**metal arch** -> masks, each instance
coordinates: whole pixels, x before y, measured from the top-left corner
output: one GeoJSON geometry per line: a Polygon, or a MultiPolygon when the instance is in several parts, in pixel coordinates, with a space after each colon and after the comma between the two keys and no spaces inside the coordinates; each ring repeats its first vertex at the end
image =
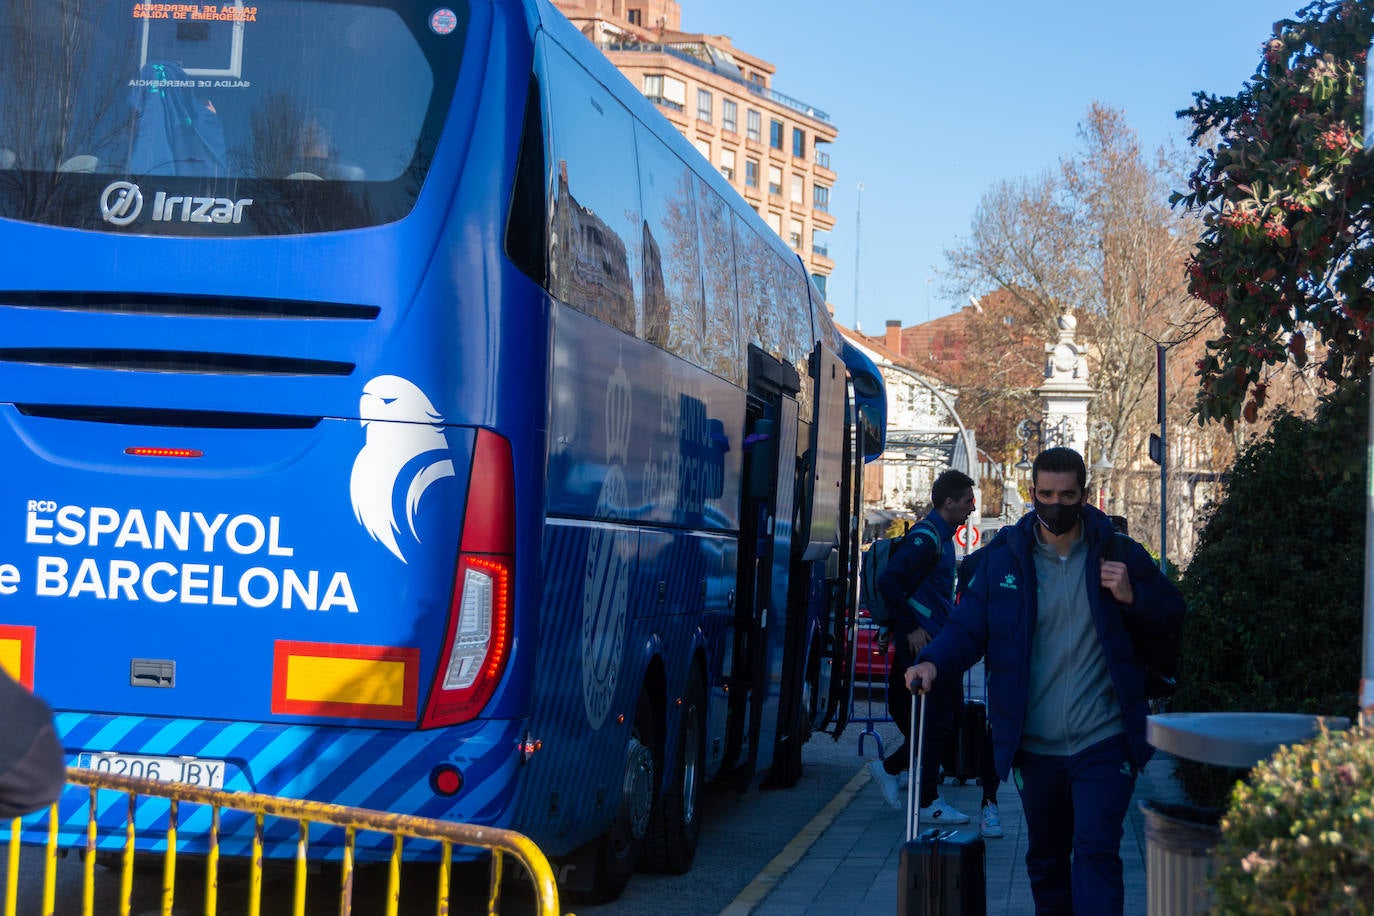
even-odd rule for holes
{"type": "Polygon", "coordinates": [[[938,427],[930,430],[914,430],[909,432],[909,437],[902,435],[908,431],[888,429],[887,441],[888,450],[906,449],[915,452],[916,457],[892,460],[885,457],[884,462],[892,465],[913,464],[939,465],[937,461],[925,460],[938,452],[946,456],[945,465],[975,477],[976,452],[972,437],[952,403],[945,394],[914,371],[885,360],[878,364],[879,370],[891,370],[904,375],[931,393],[949,413],[957,427],[958,440],[951,444],[947,437],[955,434],[956,430],[938,427]],[[959,456],[958,441],[963,444],[963,466],[956,465],[956,460],[959,456]]]}

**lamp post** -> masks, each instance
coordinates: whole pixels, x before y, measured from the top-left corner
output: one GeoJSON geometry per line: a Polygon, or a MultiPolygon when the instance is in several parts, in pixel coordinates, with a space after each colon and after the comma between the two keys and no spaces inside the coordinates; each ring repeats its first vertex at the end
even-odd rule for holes
{"type": "Polygon", "coordinates": [[[1029,444],[1032,440],[1036,444],[1035,455],[1045,448],[1067,445],[1072,440],[1072,427],[1070,419],[1064,416],[1054,423],[1049,423],[1047,418],[1039,421],[1029,418],[1024,419],[1016,428],[1016,434],[1022,445],[1021,459],[1013,466],[1018,470],[1025,472],[1032,470],[1032,463],[1030,459],[1029,444]]]}
{"type": "Polygon", "coordinates": [[[1114,467],[1109,454],[1109,445],[1114,434],[1114,426],[1108,421],[1101,418],[1092,422],[1089,432],[1089,440],[1095,444],[1096,459],[1091,466],[1098,492],[1098,508],[1105,510],[1104,503],[1104,486],[1099,477],[1105,478],[1114,467]]]}

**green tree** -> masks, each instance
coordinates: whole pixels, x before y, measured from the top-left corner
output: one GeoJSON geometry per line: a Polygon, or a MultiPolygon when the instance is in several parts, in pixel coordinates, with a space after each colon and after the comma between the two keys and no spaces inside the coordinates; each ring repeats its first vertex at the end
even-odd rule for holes
{"type": "Polygon", "coordinates": [[[1188,266],[1189,290],[1220,318],[1221,334],[1209,340],[1196,366],[1200,384],[1195,410],[1199,422],[1220,421],[1230,428],[1240,417],[1253,423],[1269,399],[1271,382],[1284,368],[1315,366],[1323,398],[1353,406],[1369,374],[1371,350],[1370,327],[1374,292],[1367,287],[1374,261],[1369,222],[1374,211],[1374,169],[1361,148],[1365,58],[1374,32],[1374,0],[1320,0],[1301,9],[1294,18],[1276,23],[1256,72],[1234,97],[1196,93],[1194,107],[1179,114],[1192,120],[1191,142],[1203,150],[1185,191],[1172,194],[1172,203],[1203,219],[1203,235],[1188,266]]]}
{"type": "MultiPolygon", "coordinates": [[[[1181,585],[1190,610],[1185,627],[1180,687],[1170,706],[1175,711],[1297,712],[1348,715],[1355,713],[1359,666],[1364,525],[1363,435],[1344,419],[1344,408],[1327,403],[1310,419],[1279,412],[1267,434],[1241,454],[1231,471],[1222,502],[1212,507],[1181,585]],[[1344,435],[1319,435],[1320,429],[1344,428],[1344,435]]],[[[1233,775],[1196,764],[1180,766],[1184,784],[1196,800],[1219,805],[1233,775]]]]}

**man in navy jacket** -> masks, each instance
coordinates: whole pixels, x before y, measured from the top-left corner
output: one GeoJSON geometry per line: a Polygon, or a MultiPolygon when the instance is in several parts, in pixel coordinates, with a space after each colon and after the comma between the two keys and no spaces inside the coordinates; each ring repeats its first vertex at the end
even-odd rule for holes
{"type": "Polygon", "coordinates": [[[1133,658],[1126,617],[1143,632],[1164,632],[1182,625],[1183,597],[1138,543],[1122,538],[1126,550],[1114,549],[1115,532],[1108,516],[1083,501],[1087,473],[1081,455],[1069,448],[1053,448],[1039,453],[1032,471],[1034,511],[997,535],[951,619],[905,674],[908,687],[926,691],[947,673],[955,677],[984,654],[989,680],[988,710],[999,777],[1011,775],[1022,798],[1028,834],[1027,868],[1038,913],[1121,913],[1125,905],[1119,842],[1136,776],[1153,752],[1145,737],[1147,708],[1143,669],[1133,658]]]}
{"type": "MultiPolygon", "coordinates": [[[[893,635],[895,656],[888,680],[888,707],[905,741],[882,761],[872,761],[869,769],[889,805],[900,812],[899,774],[908,768],[911,695],[902,682],[904,673],[922,647],[939,632],[952,610],[956,564],[953,543],[955,530],[966,522],[976,505],[972,478],[952,468],[937,476],[931,487],[932,510],[893,550],[877,585],[891,617],[888,625],[893,635]]],[[[970,817],[944,802],[938,794],[940,752],[954,727],[961,696],[957,678],[937,689],[929,702],[919,798],[921,822],[928,825],[968,823],[970,817]]]]}

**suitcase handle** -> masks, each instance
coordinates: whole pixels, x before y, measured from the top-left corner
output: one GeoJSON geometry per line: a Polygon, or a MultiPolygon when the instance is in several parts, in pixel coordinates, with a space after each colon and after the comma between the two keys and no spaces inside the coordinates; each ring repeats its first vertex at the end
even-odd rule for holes
{"type": "Polygon", "coordinates": [[[920,715],[918,728],[916,702],[911,703],[911,719],[909,735],[915,736],[915,741],[908,739],[909,758],[908,764],[909,779],[908,784],[906,841],[911,842],[919,830],[919,818],[918,795],[922,771],[925,717],[927,693],[922,691],[919,695],[920,715]]]}

